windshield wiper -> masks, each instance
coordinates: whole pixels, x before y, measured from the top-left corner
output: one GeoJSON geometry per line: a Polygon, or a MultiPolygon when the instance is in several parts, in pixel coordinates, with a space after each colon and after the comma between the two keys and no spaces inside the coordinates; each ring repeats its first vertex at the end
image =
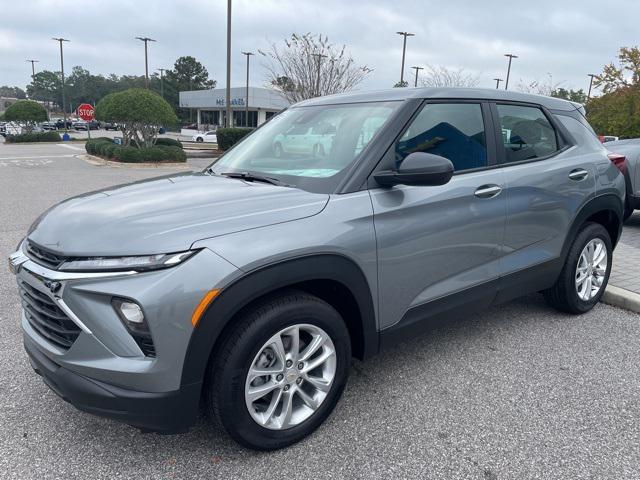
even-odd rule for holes
{"type": "Polygon", "coordinates": [[[235,178],[244,180],[249,181],[255,181],[267,183],[278,186],[291,186],[274,177],[263,176],[258,174],[247,172],[222,172],[221,175],[231,178],[235,178]]]}

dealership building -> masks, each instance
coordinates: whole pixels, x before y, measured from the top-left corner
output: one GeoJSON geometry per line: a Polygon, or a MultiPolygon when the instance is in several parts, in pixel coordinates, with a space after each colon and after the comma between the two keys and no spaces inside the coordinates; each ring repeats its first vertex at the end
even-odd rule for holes
{"type": "MultiPolygon", "coordinates": [[[[248,127],[257,127],[287,107],[290,103],[278,92],[271,89],[255,87],[249,87],[247,100],[247,87],[230,88],[231,96],[231,106],[234,126],[246,126],[245,113],[248,99],[248,127]]],[[[207,129],[224,124],[226,113],[226,88],[217,88],[219,89],[187,91],[179,92],[179,101],[180,107],[196,110],[198,129],[207,129]]]]}

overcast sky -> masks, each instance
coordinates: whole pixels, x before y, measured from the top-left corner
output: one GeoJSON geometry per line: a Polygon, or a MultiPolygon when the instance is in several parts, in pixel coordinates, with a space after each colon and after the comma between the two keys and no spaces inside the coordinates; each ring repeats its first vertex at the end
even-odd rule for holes
{"type": "MultiPolygon", "coordinates": [[[[356,62],[374,69],[359,89],[388,88],[399,80],[402,40],[395,32],[401,30],[413,32],[417,36],[407,39],[407,76],[411,76],[408,66],[429,64],[463,69],[480,75],[480,86],[493,87],[495,77],[505,78],[507,61],[503,54],[511,51],[520,56],[513,62],[511,82],[548,81],[549,76],[566,88],[588,88],[587,72],[600,73],[603,65],[614,59],[620,46],[630,46],[638,43],[637,22],[640,17],[640,1],[545,0],[509,1],[486,0],[379,0],[233,0],[232,86],[244,86],[245,64],[241,51],[263,49],[295,32],[324,33],[335,44],[346,44],[356,62]]],[[[65,67],[69,72],[72,66],[81,65],[93,73],[144,74],[143,46],[134,36],[150,36],[158,41],[150,45],[150,69],[170,68],[177,57],[190,54],[201,61],[221,88],[225,79],[226,0],[138,0],[66,1],[0,0],[0,84],[24,86],[30,81],[30,66],[25,59],[38,59],[37,69],[59,69],[58,45],[51,37],[62,36],[71,40],[65,47],[65,67]]],[[[266,82],[261,56],[252,59],[251,83],[259,87],[266,82]]]]}

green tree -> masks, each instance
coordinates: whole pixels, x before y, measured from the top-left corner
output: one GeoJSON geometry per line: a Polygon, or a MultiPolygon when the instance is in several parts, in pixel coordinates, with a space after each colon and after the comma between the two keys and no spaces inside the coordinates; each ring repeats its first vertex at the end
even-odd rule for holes
{"type": "Polygon", "coordinates": [[[587,118],[597,133],[604,135],[614,135],[623,138],[636,138],[640,137],[640,85],[631,85],[631,86],[620,88],[610,93],[590,99],[587,108],[587,118]]]}
{"type": "Polygon", "coordinates": [[[619,67],[612,62],[604,66],[603,72],[594,79],[594,86],[601,89],[605,94],[612,92],[620,88],[637,84],[640,80],[640,48],[636,46],[632,47],[621,47],[618,54],[619,67]]]}
{"type": "Polygon", "coordinates": [[[583,89],[576,90],[561,88],[562,87],[554,89],[551,93],[551,96],[583,104],[587,103],[587,95],[583,89]]]}
{"type": "Polygon", "coordinates": [[[16,86],[10,87],[12,86],[0,86],[0,97],[5,97],[21,99],[26,99],[26,92],[20,88],[16,86]]]}
{"type": "Polygon", "coordinates": [[[59,72],[55,72],[44,70],[36,73],[32,78],[32,82],[27,87],[27,93],[30,99],[56,103],[60,108],[62,105],[62,98],[60,74],[59,72]]]}
{"type": "Polygon", "coordinates": [[[118,123],[123,134],[125,145],[134,144],[139,147],[153,146],[156,140],[159,127],[177,124],[178,120],[171,106],[157,94],[146,89],[135,88],[110,94],[99,101],[96,107],[96,116],[98,120],[118,123]]]}
{"type": "Polygon", "coordinates": [[[27,100],[19,100],[7,108],[4,115],[5,121],[13,121],[23,123],[25,127],[26,133],[31,133],[36,125],[41,122],[47,121],[48,117],[47,112],[44,107],[35,101],[27,100]]]}
{"type": "MultiPolygon", "coordinates": [[[[212,89],[216,87],[217,82],[209,78],[209,74],[206,68],[192,56],[184,56],[177,59],[172,70],[165,71],[164,88],[164,92],[165,98],[176,111],[179,117],[186,120],[191,114],[191,109],[183,109],[179,107],[179,91],[194,90],[212,89]]],[[[159,89],[159,76],[156,83],[159,89]]]]}

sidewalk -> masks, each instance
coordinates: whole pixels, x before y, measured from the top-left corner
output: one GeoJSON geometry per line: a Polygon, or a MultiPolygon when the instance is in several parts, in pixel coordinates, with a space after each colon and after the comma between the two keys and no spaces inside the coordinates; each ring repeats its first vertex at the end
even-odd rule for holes
{"type": "Polygon", "coordinates": [[[640,309],[640,212],[636,212],[624,226],[622,235],[614,253],[614,261],[607,291],[604,298],[605,302],[639,312],[640,309]]]}
{"type": "Polygon", "coordinates": [[[636,212],[624,226],[622,235],[614,254],[614,261],[610,278],[609,283],[618,287],[626,289],[634,292],[640,294],[640,212],[636,212]]]}

